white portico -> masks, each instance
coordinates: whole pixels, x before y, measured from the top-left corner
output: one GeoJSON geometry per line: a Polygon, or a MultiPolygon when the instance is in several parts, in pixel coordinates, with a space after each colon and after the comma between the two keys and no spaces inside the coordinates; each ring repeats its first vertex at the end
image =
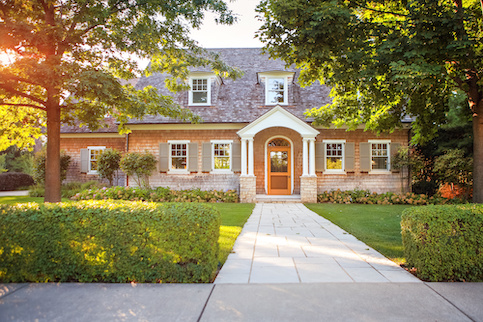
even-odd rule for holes
{"type": "Polygon", "coordinates": [[[265,167],[265,190],[267,194],[292,194],[294,185],[294,167],[301,166],[295,162],[293,154],[293,142],[281,133],[272,137],[265,142],[257,142],[257,144],[264,144],[264,151],[267,156],[265,164],[255,164],[254,151],[254,137],[260,132],[270,128],[286,128],[297,132],[302,139],[302,162],[301,191],[302,201],[316,201],[316,183],[317,179],[315,169],[315,141],[318,131],[283,108],[278,105],[236,133],[241,137],[241,162],[240,197],[242,202],[254,202],[256,197],[256,186],[255,167],[265,167]],[[306,195],[310,189],[310,196],[306,195]]]}

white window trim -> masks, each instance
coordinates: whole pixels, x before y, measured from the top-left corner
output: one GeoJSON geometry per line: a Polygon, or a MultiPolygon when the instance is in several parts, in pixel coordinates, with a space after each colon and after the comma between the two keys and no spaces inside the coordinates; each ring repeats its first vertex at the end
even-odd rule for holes
{"type": "Polygon", "coordinates": [[[168,146],[169,156],[169,168],[167,174],[189,174],[189,145],[190,141],[188,140],[170,140],[168,141],[169,147],[168,146]],[[171,156],[172,149],[172,145],[174,144],[186,144],[186,169],[172,169],[172,154],[171,156]]]}
{"type": "Polygon", "coordinates": [[[91,151],[94,150],[100,150],[102,151],[106,149],[106,147],[104,146],[89,146],[87,147],[88,151],[88,170],[87,174],[90,175],[97,175],[99,171],[95,170],[91,170],[91,151]]]}
{"type": "Polygon", "coordinates": [[[341,139],[339,140],[323,140],[324,146],[324,166],[324,170],[323,174],[346,174],[345,167],[345,148],[346,140],[341,139]],[[327,169],[327,144],[331,144],[330,143],[342,144],[342,169],[327,169]]]}
{"type": "Polygon", "coordinates": [[[374,139],[372,140],[368,140],[368,143],[370,143],[369,150],[370,148],[370,158],[371,170],[368,174],[387,174],[391,172],[391,140],[383,139],[374,139]],[[383,143],[387,144],[387,159],[388,157],[387,164],[387,168],[385,169],[372,169],[372,145],[373,143],[378,144],[383,143]]]}
{"type": "Polygon", "coordinates": [[[274,105],[272,106],[279,105],[288,105],[288,77],[286,76],[278,76],[275,75],[271,76],[266,76],[265,79],[265,104],[268,105],[274,105]],[[273,102],[269,102],[269,93],[268,84],[270,79],[280,79],[281,77],[284,81],[284,89],[283,93],[284,97],[284,102],[282,103],[278,102],[274,103],[273,102]]]}
{"type": "Polygon", "coordinates": [[[199,76],[193,75],[189,77],[189,84],[190,88],[189,93],[189,105],[192,106],[207,106],[211,105],[211,76],[199,76]],[[193,80],[195,79],[206,79],[207,81],[207,103],[194,103],[193,100],[193,90],[192,92],[193,84],[193,80]]]}
{"type": "Polygon", "coordinates": [[[212,164],[211,168],[212,168],[211,174],[231,174],[233,173],[232,168],[233,160],[232,156],[232,152],[233,140],[211,140],[211,160],[212,164]],[[214,145],[216,144],[229,144],[230,169],[215,169],[215,164],[214,145]]]}

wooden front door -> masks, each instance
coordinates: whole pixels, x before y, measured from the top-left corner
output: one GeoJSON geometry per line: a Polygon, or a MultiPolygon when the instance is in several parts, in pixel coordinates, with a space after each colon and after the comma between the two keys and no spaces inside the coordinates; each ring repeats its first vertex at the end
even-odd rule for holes
{"type": "Polygon", "coordinates": [[[268,195],[287,195],[291,194],[291,149],[290,144],[287,140],[280,139],[275,139],[269,142],[268,147],[267,163],[268,167],[268,195]]]}

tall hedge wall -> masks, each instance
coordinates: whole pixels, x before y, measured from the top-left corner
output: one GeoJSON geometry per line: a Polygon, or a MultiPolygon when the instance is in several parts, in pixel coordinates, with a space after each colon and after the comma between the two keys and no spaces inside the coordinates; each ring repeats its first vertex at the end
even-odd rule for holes
{"type": "Polygon", "coordinates": [[[132,282],[208,282],[213,278],[217,268],[218,241],[220,222],[220,216],[217,210],[205,204],[164,204],[133,202],[94,201],[83,201],[72,203],[48,204],[21,204],[13,206],[0,205],[0,282],[132,282]]]}
{"type": "Polygon", "coordinates": [[[409,265],[416,268],[417,275],[424,280],[431,281],[483,281],[483,205],[463,205],[459,206],[429,206],[408,208],[403,212],[401,221],[402,237],[406,259],[409,265]]]}

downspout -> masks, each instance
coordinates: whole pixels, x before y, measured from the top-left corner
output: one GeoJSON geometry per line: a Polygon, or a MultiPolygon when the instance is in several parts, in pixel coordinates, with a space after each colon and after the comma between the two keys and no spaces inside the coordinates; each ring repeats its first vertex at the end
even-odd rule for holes
{"type": "MultiPolygon", "coordinates": [[[[126,136],[126,148],[125,146],[126,153],[129,153],[129,133],[127,133],[126,136]]],[[[129,176],[126,175],[126,183],[125,185],[126,187],[129,186],[129,176]]]]}

